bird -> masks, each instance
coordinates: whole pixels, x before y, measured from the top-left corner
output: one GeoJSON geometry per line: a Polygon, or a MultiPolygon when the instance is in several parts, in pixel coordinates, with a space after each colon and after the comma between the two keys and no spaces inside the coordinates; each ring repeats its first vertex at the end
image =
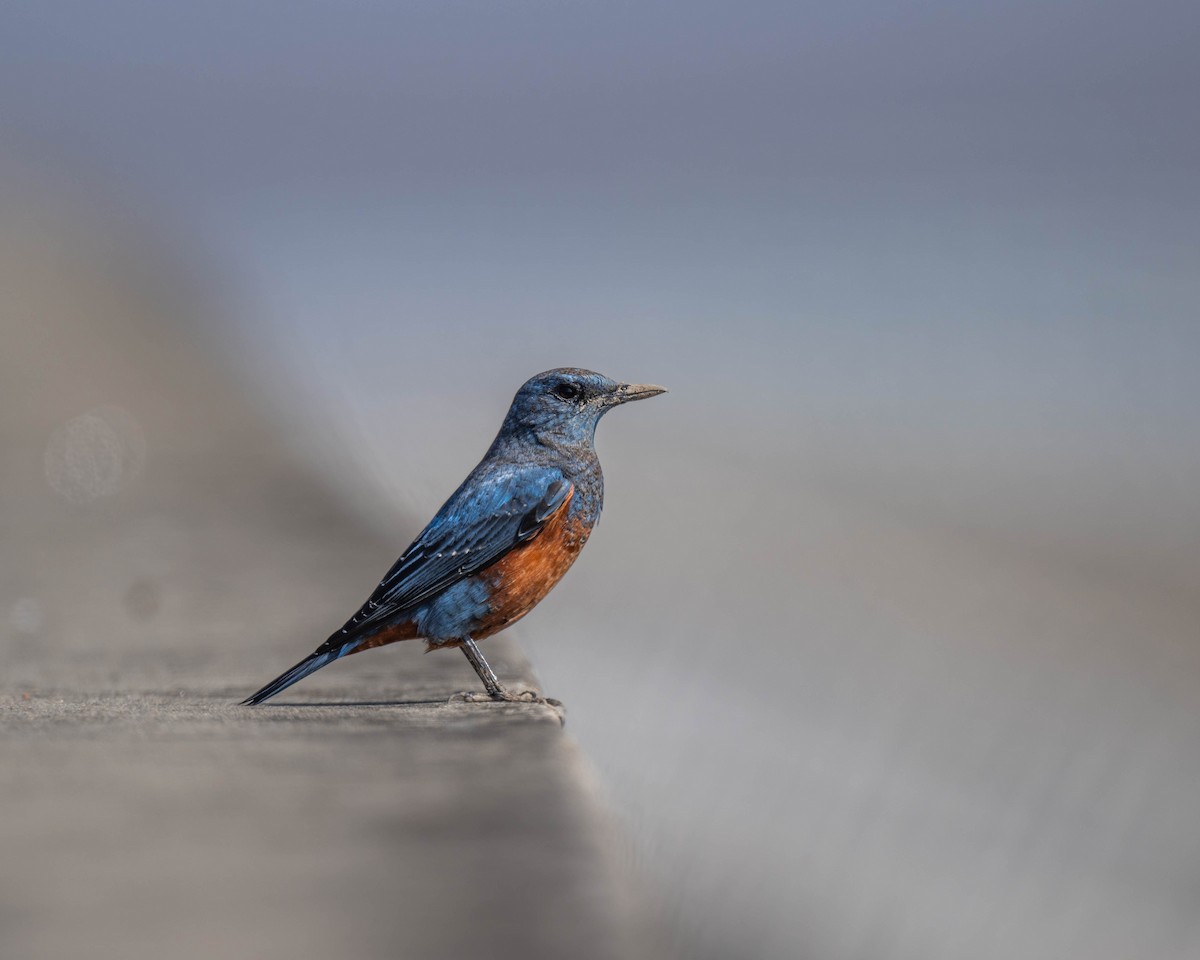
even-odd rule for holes
{"type": "Polygon", "coordinates": [[[390,569],[360,609],[310,655],[241,702],[246,705],[260,704],[337,659],[398,641],[423,638],[428,650],[460,647],[482,682],[488,699],[500,701],[541,700],[531,691],[513,692],[502,686],[477,644],[527,615],[563,577],[583,548],[601,514],[605,481],[593,442],[597,424],[606,413],[620,405],[667,392],[659,385],[622,383],[584,368],[563,367],[536,374],[519,388],[496,437],[482,459],[390,569]]]}

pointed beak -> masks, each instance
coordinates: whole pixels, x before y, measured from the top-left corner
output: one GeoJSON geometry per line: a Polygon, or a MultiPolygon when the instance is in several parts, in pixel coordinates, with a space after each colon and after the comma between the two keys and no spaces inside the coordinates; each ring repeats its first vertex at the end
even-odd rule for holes
{"type": "Polygon", "coordinates": [[[656,396],[667,392],[666,387],[650,384],[633,384],[621,383],[610,396],[610,403],[615,405],[656,396]]]}

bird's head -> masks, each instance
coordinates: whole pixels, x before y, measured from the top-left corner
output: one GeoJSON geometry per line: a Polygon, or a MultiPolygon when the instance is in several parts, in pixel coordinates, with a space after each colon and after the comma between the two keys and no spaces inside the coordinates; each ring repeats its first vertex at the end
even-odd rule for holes
{"type": "Polygon", "coordinates": [[[516,394],[501,431],[501,436],[531,437],[545,444],[575,445],[591,443],[598,420],[616,405],[665,393],[665,388],[656,385],[620,383],[600,374],[580,368],[558,368],[537,375],[528,380],[516,394]]]}

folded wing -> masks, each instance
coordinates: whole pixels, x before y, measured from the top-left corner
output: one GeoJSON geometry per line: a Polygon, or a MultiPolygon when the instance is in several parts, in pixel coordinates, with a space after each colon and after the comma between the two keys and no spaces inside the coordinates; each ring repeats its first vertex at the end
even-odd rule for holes
{"type": "Polygon", "coordinates": [[[454,583],[493,564],[517,546],[536,537],[550,517],[572,495],[574,487],[556,468],[511,466],[482,478],[477,476],[460,488],[391,568],[363,607],[325,643],[327,647],[339,644],[422,603],[454,583]]]}

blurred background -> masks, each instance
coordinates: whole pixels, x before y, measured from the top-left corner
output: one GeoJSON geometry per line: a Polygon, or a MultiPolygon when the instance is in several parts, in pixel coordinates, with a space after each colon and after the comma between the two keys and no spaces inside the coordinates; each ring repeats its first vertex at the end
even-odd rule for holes
{"type": "MultiPolygon", "coordinates": [[[[273,436],[302,455],[398,551],[484,452],[516,387],[533,372],[565,364],[671,387],[670,395],[607,417],[598,438],[609,487],[604,520],[574,572],[517,632],[549,692],[569,703],[569,728],[596,767],[681,955],[708,958],[1194,957],[1200,952],[1200,752],[1200,271],[1199,8],[1179,2],[545,3],[7,2],[0,13],[0,224],[8,270],[5,336],[48,363],[25,371],[45,394],[62,397],[91,350],[39,334],[41,317],[18,292],[33,275],[50,291],[99,272],[142,292],[153,317],[219,350],[271,413],[273,436]]],[[[67,467],[72,431],[100,431],[129,477],[150,463],[138,430],[154,419],[154,378],[70,401],[43,425],[47,479],[67,500],[109,482],[94,464],[83,493],[67,467]]],[[[52,587],[32,574],[2,587],[9,644],[23,643],[53,611],[52,587]]],[[[374,675],[401,662],[371,655],[334,668],[374,675]]],[[[103,349],[140,351],[154,323],[103,349]]],[[[331,608],[314,644],[348,612],[331,608]]],[[[248,642],[214,628],[213,645],[248,642]]]]}

